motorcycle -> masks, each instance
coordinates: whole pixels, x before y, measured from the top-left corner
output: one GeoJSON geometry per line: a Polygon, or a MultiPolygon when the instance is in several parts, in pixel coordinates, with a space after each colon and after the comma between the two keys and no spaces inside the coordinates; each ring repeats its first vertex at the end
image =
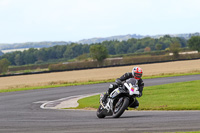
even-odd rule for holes
{"type": "Polygon", "coordinates": [[[140,92],[139,91],[138,82],[136,79],[132,78],[131,78],[122,83],[122,85],[117,88],[112,92],[111,93],[107,98],[105,103],[102,102],[102,97],[103,99],[104,94],[101,94],[100,97],[100,105],[97,111],[97,117],[100,118],[104,118],[107,116],[111,116],[114,118],[119,118],[130,105],[131,103],[131,99],[135,99],[138,96],[140,92]]]}

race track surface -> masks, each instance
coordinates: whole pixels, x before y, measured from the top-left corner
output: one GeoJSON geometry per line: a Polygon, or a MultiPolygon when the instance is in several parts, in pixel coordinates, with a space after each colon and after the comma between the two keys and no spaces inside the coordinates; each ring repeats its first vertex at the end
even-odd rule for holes
{"type": "MultiPolygon", "coordinates": [[[[40,106],[45,102],[67,97],[86,94],[97,93],[106,91],[109,83],[103,83],[105,84],[88,85],[67,87],[53,88],[37,90],[23,91],[19,92],[1,93],[0,96],[0,132],[3,133],[71,133],[81,133],[114,132],[124,133],[141,132],[160,132],[183,131],[200,131],[200,111],[126,111],[120,118],[116,119],[109,117],[104,118],[106,119],[97,119],[95,111],[71,110],[63,110],[41,109],[40,106]]],[[[200,80],[200,75],[194,75],[192,76],[186,76],[174,77],[155,79],[150,79],[144,80],[146,86],[148,86],[178,82],[197,80],[200,80]]]]}

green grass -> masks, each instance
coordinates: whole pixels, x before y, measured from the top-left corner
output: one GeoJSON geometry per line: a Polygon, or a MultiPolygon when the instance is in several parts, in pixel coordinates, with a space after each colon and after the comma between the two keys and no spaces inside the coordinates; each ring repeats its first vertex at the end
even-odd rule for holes
{"type": "Polygon", "coordinates": [[[78,100],[79,106],[75,108],[72,109],[82,109],[89,108],[93,108],[97,109],[99,106],[99,101],[100,95],[94,95],[96,96],[92,96],[88,97],[78,100]]]}
{"type": "Polygon", "coordinates": [[[160,78],[169,77],[182,76],[192,75],[196,75],[200,74],[200,71],[193,71],[195,72],[183,73],[170,73],[166,74],[164,73],[157,75],[148,76],[144,76],[143,79],[147,79],[160,78]]]}
{"type": "Polygon", "coordinates": [[[200,131],[192,131],[190,132],[164,132],[167,133],[200,133],[200,131]]]}
{"type": "Polygon", "coordinates": [[[4,89],[0,89],[0,93],[8,92],[21,91],[29,90],[40,89],[54,88],[59,87],[73,86],[82,85],[94,84],[103,83],[112,82],[115,80],[103,80],[101,81],[95,81],[81,82],[77,82],[67,83],[59,84],[55,82],[52,82],[51,85],[42,86],[30,87],[29,86],[21,88],[16,88],[4,89]]]}
{"type": "MultiPolygon", "coordinates": [[[[200,100],[199,96],[200,92],[200,80],[195,80],[197,81],[182,82],[169,84],[161,85],[146,87],[144,89],[142,98],[138,98],[140,105],[138,109],[136,110],[200,110],[200,100]]],[[[89,108],[98,108],[99,104],[99,95],[94,95],[96,96],[93,96],[81,99],[78,101],[79,105],[76,109],[89,108]]]]}
{"type": "Polygon", "coordinates": [[[195,80],[197,81],[193,81],[177,83],[162,85],[148,87],[144,88],[144,96],[139,99],[140,103],[140,107],[139,110],[200,110],[200,100],[199,96],[200,92],[200,80],[195,80]]]}
{"type": "MultiPolygon", "coordinates": [[[[59,83],[53,82],[48,85],[44,86],[35,86],[37,87],[28,86],[20,88],[19,87],[6,89],[2,89],[1,88],[0,93],[8,92],[21,91],[29,90],[40,89],[52,88],[59,87],[71,86],[82,85],[93,84],[104,83],[113,82],[116,80],[114,79],[108,79],[110,80],[94,81],[91,80],[87,82],[73,82],[67,83],[69,82],[63,83],[59,83]]],[[[200,74],[200,71],[194,71],[196,72],[185,73],[173,74],[175,73],[165,74],[164,73],[162,74],[150,76],[146,76],[142,78],[144,79],[160,78],[168,77],[181,76],[192,75],[196,75],[200,74]]]]}

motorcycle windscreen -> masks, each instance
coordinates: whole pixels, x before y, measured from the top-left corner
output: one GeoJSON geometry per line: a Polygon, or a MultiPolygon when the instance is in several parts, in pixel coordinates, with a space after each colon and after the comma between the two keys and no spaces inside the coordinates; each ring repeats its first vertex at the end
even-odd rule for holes
{"type": "Polygon", "coordinates": [[[132,78],[131,78],[127,80],[125,84],[124,84],[129,91],[129,95],[134,95],[134,94],[138,95],[139,94],[138,87],[138,81],[136,79],[132,78]]]}
{"type": "Polygon", "coordinates": [[[138,86],[138,82],[135,78],[131,78],[127,80],[126,79],[126,83],[130,84],[130,83],[134,86],[138,86]]]}

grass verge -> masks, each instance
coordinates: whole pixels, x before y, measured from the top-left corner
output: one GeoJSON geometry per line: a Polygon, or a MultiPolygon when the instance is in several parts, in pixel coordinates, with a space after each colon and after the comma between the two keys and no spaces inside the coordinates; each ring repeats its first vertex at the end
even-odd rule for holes
{"type": "Polygon", "coordinates": [[[158,75],[146,76],[143,77],[143,79],[147,79],[160,78],[169,77],[182,76],[192,75],[196,75],[200,74],[200,71],[191,71],[193,72],[183,73],[169,73],[165,74],[167,73],[162,73],[158,75]]]}
{"type": "Polygon", "coordinates": [[[73,82],[67,83],[69,82],[58,84],[60,83],[54,83],[54,82],[52,83],[51,81],[50,85],[40,86],[32,86],[34,87],[29,86],[25,87],[17,88],[1,89],[0,88],[0,93],[8,92],[23,91],[27,90],[42,89],[50,88],[63,87],[70,86],[85,85],[93,84],[104,83],[112,82],[115,80],[104,80],[100,81],[96,81],[80,82],[73,82]]]}
{"type": "MultiPolygon", "coordinates": [[[[200,80],[195,80],[197,81],[182,82],[169,84],[152,86],[144,88],[143,95],[141,98],[138,98],[140,105],[138,109],[136,110],[200,110],[200,101],[199,97],[200,91],[200,80]]],[[[81,99],[78,101],[79,105],[76,109],[82,109],[93,108],[97,109],[99,105],[99,95],[94,95],[96,96],[93,96],[81,99]]]]}
{"type": "MultiPolygon", "coordinates": [[[[8,92],[21,91],[29,90],[40,89],[52,88],[59,87],[71,86],[82,85],[94,84],[103,83],[113,82],[116,80],[114,79],[107,79],[109,80],[95,81],[91,80],[87,82],[69,82],[71,83],[67,82],[62,82],[64,83],[56,82],[52,82],[48,84],[50,85],[40,86],[32,86],[18,87],[14,87],[6,89],[0,89],[0,93],[8,92]]],[[[144,76],[143,79],[161,78],[168,77],[181,76],[192,75],[196,75],[200,74],[200,71],[193,71],[195,72],[183,73],[174,73],[164,74],[164,73],[157,75],[148,76],[144,76]]]]}
{"type": "Polygon", "coordinates": [[[200,131],[192,131],[190,132],[165,132],[168,133],[200,133],[200,131]]]}

